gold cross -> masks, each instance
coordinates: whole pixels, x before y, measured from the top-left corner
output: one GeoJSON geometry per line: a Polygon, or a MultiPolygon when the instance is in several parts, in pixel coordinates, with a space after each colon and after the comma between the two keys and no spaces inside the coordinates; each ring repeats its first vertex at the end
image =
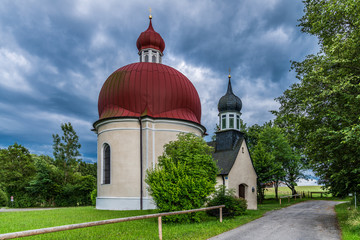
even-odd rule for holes
{"type": "Polygon", "coordinates": [[[151,10],[153,9],[149,8],[150,16],[149,14],[149,19],[152,19],[151,10]]]}
{"type": "Polygon", "coordinates": [[[229,76],[227,77],[231,78],[231,73],[230,75],[231,71],[231,68],[229,68],[229,76]]]}

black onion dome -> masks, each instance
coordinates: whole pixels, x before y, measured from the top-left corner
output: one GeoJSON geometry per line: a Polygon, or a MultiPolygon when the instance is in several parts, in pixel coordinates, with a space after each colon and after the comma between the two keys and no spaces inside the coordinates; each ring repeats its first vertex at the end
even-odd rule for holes
{"type": "Polygon", "coordinates": [[[218,108],[219,112],[230,111],[236,111],[240,112],[242,108],[242,103],[239,97],[238,97],[233,93],[231,85],[230,77],[229,76],[229,80],[227,92],[224,96],[221,97],[218,104],[218,108]]]}

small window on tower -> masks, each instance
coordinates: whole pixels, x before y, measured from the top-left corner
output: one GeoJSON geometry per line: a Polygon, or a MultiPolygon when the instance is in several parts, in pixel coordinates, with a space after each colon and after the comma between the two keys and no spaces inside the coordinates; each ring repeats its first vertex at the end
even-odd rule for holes
{"type": "Polygon", "coordinates": [[[230,114],[229,117],[229,128],[234,128],[234,114],[230,114]]]}
{"type": "Polygon", "coordinates": [[[105,143],[103,147],[103,164],[102,169],[103,167],[103,184],[110,184],[110,151],[110,147],[109,145],[105,143]]]}
{"type": "Polygon", "coordinates": [[[152,57],[152,62],[155,63],[156,63],[156,56],[154,54],[152,57]]]}
{"type": "Polygon", "coordinates": [[[145,62],[149,62],[149,56],[147,55],[145,55],[145,62]]]}
{"type": "Polygon", "coordinates": [[[239,131],[240,129],[240,117],[241,116],[237,115],[236,123],[236,127],[239,131]]]}
{"type": "Polygon", "coordinates": [[[226,129],[226,115],[222,115],[222,125],[221,129],[226,129]]]}

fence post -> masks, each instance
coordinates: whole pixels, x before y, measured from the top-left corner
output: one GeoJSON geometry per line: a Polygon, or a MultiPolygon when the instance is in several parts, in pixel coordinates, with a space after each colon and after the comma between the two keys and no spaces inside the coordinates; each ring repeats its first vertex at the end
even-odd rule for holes
{"type": "Polygon", "coordinates": [[[222,208],[219,208],[220,216],[219,215],[220,218],[220,222],[222,222],[222,208]]]}
{"type": "Polygon", "coordinates": [[[160,215],[158,218],[158,222],[159,236],[159,240],[162,240],[162,219],[160,215]]]}

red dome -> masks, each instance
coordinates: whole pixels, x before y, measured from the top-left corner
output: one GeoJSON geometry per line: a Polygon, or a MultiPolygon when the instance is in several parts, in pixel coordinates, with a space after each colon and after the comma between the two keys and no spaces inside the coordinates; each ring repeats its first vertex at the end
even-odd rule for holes
{"type": "Polygon", "coordinates": [[[100,92],[98,104],[99,120],[114,117],[132,117],[149,116],[155,118],[165,118],[185,120],[200,124],[201,116],[201,106],[198,94],[194,86],[183,74],[171,67],[162,64],[142,62],[127,65],[117,70],[108,77],[100,92]]]}
{"type": "Polygon", "coordinates": [[[143,49],[150,48],[152,48],[158,50],[162,53],[164,51],[165,47],[165,43],[159,33],[158,33],[153,29],[151,19],[150,20],[150,21],[148,29],[140,34],[139,38],[137,40],[136,44],[139,51],[143,49]]]}

